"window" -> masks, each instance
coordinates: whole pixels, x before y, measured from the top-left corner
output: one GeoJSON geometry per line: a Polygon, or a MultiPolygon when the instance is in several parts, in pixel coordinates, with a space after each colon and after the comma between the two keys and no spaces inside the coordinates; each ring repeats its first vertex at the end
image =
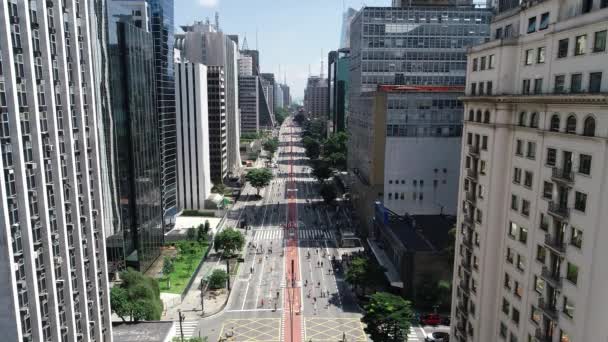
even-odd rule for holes
{"type": "Polygon", "coordinates": [[[529,18],[528,22],[528,26],[527,33],[531,33],[536,31],[536,17],[531,17],[533,18],[529,18]]]}
{"type": "Polygon", "coordinates": [[[527,144],[527,158],[531,159],[535,159],[536,151],[536,142],[530,141],[527,144]]]}
{"type": "Polygon", "coordinates": [[[493,54],[488,56],[488,69],[494,69],[495,65],[495,55],[493,54]]]}
{"type": "Polygon", "coordinates": [[[586,35],[580,35],[575,38],[575,50],[574,52],[575,56],[584,54],[586,49],[586,35]]]}
{"type": "MultiPolygon", "coordinates": [[[[573,318],[575,306],[571,299],[567,298],[569,297],[564,296],[564,300],[563,311],[568,317],[573,318]]],[[[562,338],[560,341],[564,341],[562,338]]]]}
{"type": "Polygon", "coordinates": [[[497,28],[495,32],[495,39],[502,39],[503,35],[503,28],[497,28]]]}
{"type": "MultiPolygon", "coordinates": [[[[530,319],[537,324],[540,324],[540,322],[542,315],[539,309],[533,306],[531,306],[531,310],[530,319]]],[[[533,341],[534,340],[530,338],[529,341],[533,341]]]]}
{"type": "Polygon", "coordinates": [[[523,79],[522,84],[522,93],[525,94],[530,94],[531,86],[531,80],[529,79],[523,79]]]}
{"type": "Polygon", "coordinates": [[[486,161],[482,160],[480,160],[479,172],[481,175],[485,175],[486,173],[486,161]]]}
{"type": "Polygon", "coordinates": [[[488,136],[484,136],[486,135],[482,136],[482,140],[481,149],[483,150],[487,150],[488,148],[488,136]]]}
{"type": "Polygon", "coordinates": [[[476,115],[476,120],[477,122],[481,122],[482,118],[482,114],[481,110],[477,110],[476,115]]]}
{"type": "Polygon", "coordinates": [[[529,49],[525,51],[525,65],[532,65],[534,61],[534,51],[533,49],[529,49]]]}
{"type": "Polygon", "coordinates": [[[560,333],[559,340],[561,342],[572,342],[572,340],[570,339],[568,334],[564,331],[560,329],[560,333]]]}
{"type": "Polygon", "coordinates": [[[544,180],[543,187],[543,198],[551,200],[553,196],[553,183],[545,181],[544,180]]]}
{"type": "Polygon", "coordinates": [[[518,123],[519,126],[525,126],[526,121],[527,117],[527,113],[525,111],[521,111],[523,112],[520,112],[518,123]]]}
{"type": "Polygon", "coordinates": [[[524,176],[524,186],[531,188],[532,187],[533,179],[533,173],[530,171],[525,171],[524,176]]]}
{"type": "Polygon", "coordinates": [[[545,61],[545,47],[539,47],[537,50],[537,63],[544,63],[545,61]]]}
{"type": "Polygon", "coordinates": [[[565,89],[565,75],[557,75],[555,77],[554,92],[557,93],[563,93],[565,89]]]}
{"type": "Polygon", "coordinates": [[[580,154],[579,157],[579,167],[578,172],[582,174],[589,175],[590,175],[592,157],[589,155],[584,154],[580,154]]]}
{"type": "Polygon", "coordinates": [[[586,208],[586,205],[587,195],[583,193],[576,191],[575,194],[575,199],[574,208],[579,211],[584,212],[585,212],[586,208]]]}
{"type": "Polygon", "coordinates": [[[530,214],[530,202],[527,200],[523,199],[522,202],[522,209],[521,211],[522,215],[526,216],[527,218],[530,214]]]}
{"type": "Polygon", "coordinates": [[[508,315],[510,311],[510,303],[506,300],[508,299],[503,298],[502,307],[502,312],[508,315]]]}
{"type": "Polygon", "coordinates": [[[575,227],[571,227],[571,233],[570,244],[580,249],[582,246],[583,232],[575,227]]]}
{"type": "Polygon", "coordinates": [[[539,245],[537,245],[536,260],[544,264],[546,259],[547,251],[543,246],[539,245]]]}
{"type": "Polygon", "coordinates": [[[508,329],[506,325],[502,322],[500,322],[499,333],[502,338],[506,338],[507,337],[508,329]]]}
{"type": "MultiPolygon", "coordinates": [[[[522,255],[518,254],[517,257],[517,266],[518,270],[523,271],[524,271],[525,267],[525,257],[522,255]]],[[[517,293],[519,287],[517,281],[515,291],[517,293]]]]}
{"type": "Polygon", "coordinates": [[[484,55],[482,58],[481,56],[480,63],[480,70],[485,70],[486,68],[486,58],[484,55]]]}
{"type": "Polygon", "coordinates": [[[473,71],[478,71],[478,58],[474,58],[473,61],[473,66],[472,64],[473,71]]]}
{"type": "MultiPolygon", "coordinates": [[[[516,297],[521,298],[523,295],[523,288],[519,282],[520,281],[515,281],[514,284],[514,290],[513,292],[516,297]]],[[[518,259],[520,259],[520,257],[523,261],[523,256],[518,255],[518,259]]],[[[524,271],[523,270],[523,265],[522,267],[520,270],[524,271]]],[[[519,268],[519,266],[517,267],[519,268]]]]}
{"type": "Polygon", "coordinates": [[[511,209],[517,211],[518,209],[518,197],[516,195],[512,195],[511,200],[511,209]]]}
{"type": "Polygon", "coordinates": [[[540,229],[546,232],[548,231],[549,225],[546,214],[540,213],[539,223],[540,229]]]}
{"type": "Polygon", "coordinates": [[[589,87],[588,91],[592,93],[599,93],[601,88],[602,74],[602,72],[594,72],[589,74],[589,87]]]}
{"type": "Polygon", "coordinates": [[[556,165],[556,161],[557,153],[556,149],[551,148],[547,148],[547,154],[546,165],[550,166],[554,166],[556,165]]]}
{"type": "Polygon", "coordinates": [[[512,320],[515,324],[519,324],[520,316],[520,311],[515,308],[513,308],[512,311],[512,320]]]}
{"type": "Polygon", "coordinates": [[[521,140],[517,140],[516,143],[516,149],[515,154],[521,156],[523,155],[523,141],[521,140]]]}
{"type": "Polygon", "coordinates": [[[527,243],[528,229],[523,227],[520,227],[519,234],[519,241],[524,244],[526,244],[527,243]]]}
{"type": "Polygon", "coordinates": [[[578,278],[578,270],[579,270],[578,266],[575,265],[569,262],[567,264],[566,280],[567,279],[574,284],[577,284],[578,278]]]}
{"type": "Polygon", "coordinates": [[[486,84],[486,94],[488,95],[492,95],[493,91],[493,85],[492,81],[487,81],[486,84]]]}
{"type": "Polygon", "coordinates": [[[530,122],[530,127],[534,128],[538,128],[538,123],[539,121],[538,114],[537,112],[533,112],[531,115],[530,122]]]}
{"type": "Polygon", "coordinates": [[[504,278],[504,282],[503,284],[505,288],[510,289],[511,289],[511,279],[509,274],[507,273],[506,272],[504,278]]]}
{"type": "Polygon", "coordinates": [[[509,263],[513,264],[514,260],[514,254],[512,249],[508,247],[507,250],[506,257],[506,261],[509,263]]]}
{"type": "Polygon", "coordinates": [[[567,118],[566,125],[566,133],[575,134],[576,134],[576,130],[577,122],[576,117],[577,116],[571,115],[567,118]]]}
{"type": "Polygon", "coordinates": [[[549,24],[549,12],[544,12],[546,13],[541,14],[541,17],[539,26],[539,30],[543,30],[547,28],[549,24]]]}
{"type": "Polygon", "coordinates": [[[513,182],[517,184],[520,184],[521,182],[521,178],[522,170],[519,168],[514,168],[513,182]]]}
{"type": "Polygon", "coordinates": [[[505,26],[504,35],[505,39],[506,38],[512,37],[513,33],[513,28],[512,24],[508,24],[510,25],[505,26]]]}
{"type": "Polygon", "coordinates": [[[542,294],[544,290],[545,286],[545,280],[538,276],[535,276],[534,287],[534,289],[537,293],[542,294]]]}
{"type": "Polygon", "coordinates": [[[603,31],[595,32],[594,37],[594,43],[593,52],[603,52],[606,50],[607,32],[606,30],[603,31]]]}
{"type": "Polygon", "coordinates": [[[542,92],[543,79],[541,78],[536,78],[534,81],[534,94],[541,94],[542,92]]]}
{"type": "Polygon", "coordinates": [[[595,120],[592,116],[588,116],[585,120],[584,122],[583,135],[586,136],[594,136],[595,130],[595,120]]]}
{"type": "Polygon", "coordinates": [[[490,113],[487,109],[484,113],[484,115],[483,122],[486,123],[490,123],[490,113]]]}
{"type": "Polygon", "coordinates": [[[476,95],[476,94],[477,90],[476,92],[477,87],[476,83],[471,83],[471,95],[476,95]]]}
{"type": "Polygon", "coordinates": [[[471,110],[470,109],[469,114],[468,120],[470,121],[474,121],[474,112],[475,111],[471,110]]]}
{"type": "Polygon", "coordinates": [[[567,57],[568,53],[568,51],[569,39],[567,38],[565,39],[563,39],[559,40],[558,45],[558,49],[557,58],[562,58],[567,57]]]}
{"type": "Polygon", "coordinates": [[[573,93],[577,93],[581,92],[582,88],[582,74],[580,73],[576,73],[578,74],[572,74],[571,77],[570,91],[573,93]]]}

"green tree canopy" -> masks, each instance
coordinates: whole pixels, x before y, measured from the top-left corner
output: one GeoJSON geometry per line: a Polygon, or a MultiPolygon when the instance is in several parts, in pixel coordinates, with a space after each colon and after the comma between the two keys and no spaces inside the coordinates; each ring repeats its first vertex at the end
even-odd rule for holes
{"type": "Polygon", "coordinates": [[[325,203],[327,204],[331,204],[335,200],[337,196],[337,192],[336,188],[333,184],[329,183],[324,183],[321,187],[319,191],[320,196],[323,198],[325,203]]]}
{"type": "Polygon", "coordinates": [[[316,178],[318,182],[322,183],[326,182],[324,181],[331,176],[333,172],[330,168],[328,163],[322,160],[316,160],[312,162],[312,175],[316,178]]]}
{"type": "Polygon", "coordinates": [[[273,174],[269,169],[265,168],[254,169],[249,171],[246,175],[245,179],[257,190],[257,195],[259,196],[260,189],[268,186],[273,178],[273,174]]]}
{"type": "Polygon", "coordinates": [[[274,113],[275,114],[275,118],[280,126],[289,115],[289,111],[284,108],[277,108],[274,113]]]}
{"type": "Polygon", "coordinates": [[[224,257],[230,257],[237,251],[242,249],[245,243],[245,238],[242,233],[232,228],[228,228],[215,235],[214,248],[216,252],[222,249],[224,257]]]}
{"type": "Polygon", "coordinates": [[[328,138],[324,140],[322,148],[322,157],[329,162],[330,166],[335,169],[342,170],[346,170],[346,162],[348,135],[343,132],[339,132],[333,134],[328,138]]]}
{"type": "Polygon", "coordinates": [[[160,292],[158,282],[154,279],[143,275],[142,273],[130,269],[121,273],[120,276],[122,283],[111,288],[110,296],[112,312],[116,314],[125,322],[127,317],[128,319],[135,322],[143,320],[159,320],[161,316],[163,305],[160,296],[160,292]]]}
{"type": "Polygon", "coordinates": [[[271,156],[277,151],[279,146],[279,142],[278,138],[274,137],[268,139],[263,142],[263,149],[269,152],[271,156]]]}
{"type": "Polygon", "coordinates": [[[361,320],[366,324],[365,332],[370,335],[371,339],[376,342],[397,342],[406,341],[410,328],[413,311],[411,307],[411,303],[400,297],[389,293],[379,292],[372,295],[370,301],[365,307],[365,313],[361,320]]]}
{"type": "Polygon", "coordinates": [[[208,279],[209,288],[214,290],[226,287],[228,276],[227,272],[225,270],[221,269],[217,269],[212,272],[208,279]]]}
{"type": "Polygon", "coordinates": [[[381,284],[384,281],[385,277],[384,273],[385,269],[376,263],[365,257],[355,257],[351,262],[346,274],[346,281],[355,287],[355,289],[361,287],[364,293],[367,288],[373,286],[381,284]]]}

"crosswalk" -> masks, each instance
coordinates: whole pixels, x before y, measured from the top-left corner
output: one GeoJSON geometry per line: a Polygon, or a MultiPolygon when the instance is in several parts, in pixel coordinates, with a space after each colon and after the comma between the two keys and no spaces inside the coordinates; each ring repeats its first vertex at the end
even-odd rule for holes
{"type": "MultiPolygon", "coordinates": [[[[199,322],[197,321],[188,321],[186,320],[181,323],[184,337],[194,337],[194,334],[199,322]]],[[[181,333],[179,323],[176,323],[176,332],[175,336],[181,336],[181,333]]]]}
{"type": "MultiPolygon", "coordinates": [[[[335,238],[335,233],[332,231],[328,231],[317,229],[308,229],[304,230],[298,230],[298,236],[300,240],[321,240],[325,239],[332,240],[335,238]]],[[[283,229],[262,229],[258,230],[254,230],[253,241],[270,240],[279,240],[284,238],[284,233],[283,229]]]]}

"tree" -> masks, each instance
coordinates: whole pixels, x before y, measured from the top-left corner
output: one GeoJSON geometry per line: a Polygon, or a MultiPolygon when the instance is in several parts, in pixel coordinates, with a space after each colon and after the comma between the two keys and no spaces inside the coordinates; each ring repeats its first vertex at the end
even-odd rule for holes
{"type": "Polygon", "coordinates": [[[218,289],[223,288],[227,285],[228,275],[225,270],[219,269],[215,269],[209,277],[208,280],[209,288],[214,290],[218,289]]]}
{"type": "Polygon", "coordinates": [[[317,139],[316,140],[310,137],[304,137],[302,141],[302,145],[303,144],[305,149],[305,153],[308,158],[312,160],[315,160],[319,158],[321,150],[321,146],[317,139]]]}
{"type": "Polygon", "coordinates": [[[205,226],[202,224],[200,224],[197,229],[197,236],[196,238],[199,243],[199,244],[203,244],[205,242],[206,238],[205,226]]]}
{"type": "Polygon", "coordinates": [[[245,239],[242,233],[232,228],[227,228],[222,231],[215,236],[214,247],[216,252],[222,249],[224,257],[230,257],[237,251],[242,249],[245,243],[245,239]]]}
{"type": "Polygon", "coordinates": [[[317,179],[319,183],[323,184],[327,178],[328,178],[332,175],[333,171],[332,171],[327,163],[321,160],[317,160],[312,162],[312,175],[317,179]]]}
{"type": "Polygon", "coordinates": [[[259,169],[254,169],[248,172],[245,178],[257,191],[257,196],[259,196],[260,189],[268,186],[273,178],[273,174],[269,169],[265,168],[257,168],[259,169]]]}
{"type": "MultiPolygon", "coordinates": [[[[175,336],[177,337],[173,337],[172,342],[204,342],[208,342],[208,337],[185,337],[182,341],[181,336],[175,336]]],[[[176,328],[179,329],[179,327],[176,328]]]]}
{"type": "Polygon", "coordinates": [[[363,257],[355,257],[351,262],[346,275],[346,281],[355,287],[356,291],[360,286],[363,291],[364,295],[367,288],[380,284],[385,278],[384,273],[385,269],[376,263],[371,261],[367,258],[363,257]]]}
{"type": "Polygon", "coordinates": [[[331,204],[335,200],[337,196],[337,192],[336,187],[332,184],[323,184],[320,189],[319,192],[320,196],[323,198],[325,203],[327,204],[331,204]]]}
{"type": "Polygon", "coordinates": [[[271,158],[273,154],[277,151],[279,146],[279,142],[278,138],[274,137],[272,138],[270,138],[264,141],[263,146],[264,150],[268,151],[270,155],[270,159],[271,158]]]}
{"type": "Polygon", "coordinates": [[[407,340],[413,314],[410,302],[398,296],[383,292],[379,292],[372,295],[370,301],[365,307],[365,313],[361,320],[366,324],[365,332],[370,335],[371,339],[376,342],[399,342],[407,340]]]}
{"type": "Polygon", "coordinates": [[[131,321],[136,322],[142,320],[159,320],[161,316],[163,305],[160,296],[160,292],[158,282],[154,279],[146,276],[139,272],[130,269],[121,273],[120,276],[122,283],[112,287],[110,295],[112,312],[116,314],[125,322],[127,317],[131,321]]]}
{"type": "Polygon", "coordinates": [[[174,265],[172,259],[167,256],[165,256],[163,260],[163,263],[162,272],[167,281],[167,287],[170,288],[170,276],[169,276],[174,270],[174,265]]]}
{"type": "Polygon", "coordinates": [[[187,239],[191,241],[195,239],[196,237],[196,229],[193,227],[189,229],[187,229],[187,239]]]}
{"type": "Polygon", "coordinates": [[[451,301],[451,282],[441,279],[437,276],[432,274],[424,274],[415,287],[415,295],[414,299],[417,305],[417,306],[429,308],[440,306],[446,307],[451,301]]]}
{"type": "Polygon", "coordinates": [[[289,115],[289,112],[284,108],[276,108],[274,114],[275,114],[275,118],[280,126],[289,115]]]}
{"type": "Polygon", "coordinates": [[[335,169],[342,170],[346,170],[346,160],[348,137],[346,133],[342,132],[338,132],[333,134],[328,138],[323,141],[322,152],[322,157],[329,162],[330,166],[335,169]]]}
{"type": "Polygon", "coordinates": [[[205,233],[209,233],[210,228],[210,224],[208,220],[205,220],[204,225],[204,227],[205,233]]]}

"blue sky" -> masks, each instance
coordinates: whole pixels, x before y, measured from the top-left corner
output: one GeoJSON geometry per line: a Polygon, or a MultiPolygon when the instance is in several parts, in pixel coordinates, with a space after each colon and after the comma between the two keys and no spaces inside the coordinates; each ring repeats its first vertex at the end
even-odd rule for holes
{"type": "Polygon", "coordinates": [[[249,49],[256,49],[256,28],[258,32],[258,48],[260,52],[261,68],[262,72],[272,72],[279,75],[279,65],[281,65],[281,82],[285,71],[287,74],[287,82],[292,90],[292,97],[301,99],[310,64],[312,74],[319,75],[322,55],[326,64],[328,52],[338,47],[344,9],[351,7],[358,9],[364,5],[373,6],[390,6],[390,0],[227,0],[175,0],[175,23],[176,27],[209,17],[212,22],[216,11],[220,13],[220,26],[225,33],[238,34],[241,42],[246,34],[249,49]]]}

